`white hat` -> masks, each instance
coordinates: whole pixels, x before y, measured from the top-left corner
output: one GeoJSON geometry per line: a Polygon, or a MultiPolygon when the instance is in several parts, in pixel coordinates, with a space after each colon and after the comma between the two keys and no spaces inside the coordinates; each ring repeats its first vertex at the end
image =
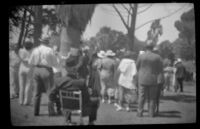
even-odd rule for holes
{"type": "Polygon", "coordinates": [[[107,56],[105,52],[101,50],[98,54],[97,52],[97,56],[100,58],[103,58],[107,56]]]}
{"type": "Polygon", "coordinates": [[[139,54],[140,55],[145,53],[145,51],[140,51],[139,54]]]}
{"type": "Polygon", "coordinates": [[[91,49],[87,46],[83,47],[83,50],[87,50],[91,49]]]}
{"type": "Polygon", "coordinates": [[[109,56],[115,56],[116,54],[111,50],[107,50],[106,55],[109,56]]]}
{"type": "Polygon", "coordinates": [[[178,57],[177,62],[181,62],[183,61],[179,58],[178,57]]]}

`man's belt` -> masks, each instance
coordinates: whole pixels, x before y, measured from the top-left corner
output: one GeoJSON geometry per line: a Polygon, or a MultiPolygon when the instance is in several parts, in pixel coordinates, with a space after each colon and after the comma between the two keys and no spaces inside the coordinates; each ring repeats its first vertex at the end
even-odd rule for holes
{"type": "Polygon", "coordinates": [[[51,67],[44,65],[36,65],[36,67],[43,68],[53,69],[51,67]]]}

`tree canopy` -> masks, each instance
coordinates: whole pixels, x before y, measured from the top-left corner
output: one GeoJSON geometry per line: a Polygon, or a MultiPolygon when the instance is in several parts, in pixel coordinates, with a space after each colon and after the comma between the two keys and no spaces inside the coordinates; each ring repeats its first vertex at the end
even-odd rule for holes
{"type": "Polygon", "coordinates": [[[182,14],[181,16],[181,20],[176,21],[174,25],[177,29],[179,32],[179,37],[184,39],[187,40],[188,43],[191,44],[194,42],[195,38],[195,23],[194,8],[190,10],[189,11],[182,14]]]}
{"type": "Polygon", "coordinates": [[[187,12],[183,13],[181,16],[181,20],[176,21],[174,25],[176,27],[179,32],[179,37],[175,42],[174,46],[174,50],[177,54],[178,56],[188,60],[191,59],[195,59],[196,53],[196,48],[195,50],[196,45],[195,34],[195,21],[194,8],[193,8],[187,12]]]}

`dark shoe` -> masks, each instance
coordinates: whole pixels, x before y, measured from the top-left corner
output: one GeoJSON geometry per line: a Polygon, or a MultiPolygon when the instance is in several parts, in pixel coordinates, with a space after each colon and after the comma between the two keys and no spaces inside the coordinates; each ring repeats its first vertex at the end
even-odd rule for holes
{"type": "Polygon", "coordinates": [[[95,125],[94,122],[89,122],[89,125],[95,125]]]}
{"type": "Polygon", "coordinates": [[[62,115],[62,111],[60,109],[58,112],[57,110],[57,115],[62,115]]]}
{"type": "Polygon", "coordinates": [[[49,116],[55,116],[56,114],[54,108],[54,103],[50,102],[49,101],[48,106],[49,116]]]}
{"type": "Polygon", "coordinates": [[[153,117],[151,118],[155,117],[155,114],[149,114],[148,117],[153,117]]]}
{"type": "Polygon", "coordinates": [[[39,113],[34,113],[34,116],[39,116],[39,113]]]}
{"type": "Polygon", "coordinates": [[[137,113],[137,117],[143,117],[143,114],[138,112],[137,113]]]}

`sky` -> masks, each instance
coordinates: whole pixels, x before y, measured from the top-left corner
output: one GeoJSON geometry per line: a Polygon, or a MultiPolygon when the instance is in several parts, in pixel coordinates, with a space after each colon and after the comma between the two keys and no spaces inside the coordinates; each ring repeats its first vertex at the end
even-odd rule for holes
{"type": "MultiPolygon", "coordinates": [[[[174,12],[175,11],[181,8],[182,9],[169,17],[165,18],[166,19],[161,20],[161,24],[163,27],[163,34],[159,39],[158,43],[159,43],[165,40],[168,40],[172,42],[176,39],[178,38],[178,33],[179,33],[175,27],[174,28],[174,23],[176,20],[180,20],[180,16],[185,12],[186,12],[192,8],[193,8],[193,4],[187,3],[160,3],[162,4],[157,3],[153,3],[151,7],[146,11],[137,15],[136,20],[136,28],[146,22],[153,19],[162,17],[174,12]]],[[[104,27],[105,26],[112,28],[111,29],[123,32],[125,34],[127,33],[126,29],[117,13],[115,12],[113,7],[109,4],[100,4],[96,6],[96,7],[91,20],[88,24],[83,34],[82,38],[85,39],[89,39],[94,36],[95,36],[97,32],[99,32],[100,28],[104,27]]],[[[144,41],[146,40],[147,36],[147,31],[149,30],[151,23],[149,23],[139,29],[136,30],[135,35],[139,40],[144,41]]],[[[147,4],[139,4],[138,12],[142,11],[143,10],[151,4],[149,3],[147,4]]],[[[11,40],[11,42],[17,42],[17,41],[19,34],[19,30],[16,30],[16,32],[11,40]]],[[[46,37],[48,35],[47,33],[48,27],[44,27],[42,37],[46,37]]],[[[121,5],[117,4],[116,5],[120,10],[120,12],[123,12],[123,15],[126,20],[126,18],[125,11],[121,9],[121,5]]]]}
{"type": "MultiPolygon", "coordinates": [[[[146,11],[137,15],[136,20],[136,28],[146,22],[153,19],[162,17],[174,12],[175,11],[181,8],[183,8],[171,16],[161,20],[161,24],[163,27],[163,34],[159,39],[158,43],[159,43],[165,40],[168,40],[172,42],[177,38],[178,38],[178,33],[179,33],[175,27],[174,28],[174,23],[176,20],[180,20],[180,16],[185,12],[186,12],[192,8],[193,8],[193,4],[185,3],[163,3],[161,4],[157,3],[153,3],[151,7],[146,11]]],[[[93,36],[95,36],[98,31],[99,31],[101,27],[106,26],[118,31],[122,31],[125,35],[127,33],[126,29],[117,13],[114,10],[109,4],[101,4],[96,7],[96,8],[91,20],[91,23],[88,24],[85,31],[83,35],[83,39],[89,39],[93,36]]],[[[136,29],[135,35],[139,40],[144,41],[146,40],[147,36],[147,31],[149,30],[151,23],[149,23],[137,30],[136,29]]],[[[149,5],[151,4],[139,4],[139,7],[138,12],[144,9],[149,5]]],[[[121,5],[116,5],[120,8],[121,5]]],[[[126,19],[125,15],[124,13],[124,18],[126,19]]]]}

